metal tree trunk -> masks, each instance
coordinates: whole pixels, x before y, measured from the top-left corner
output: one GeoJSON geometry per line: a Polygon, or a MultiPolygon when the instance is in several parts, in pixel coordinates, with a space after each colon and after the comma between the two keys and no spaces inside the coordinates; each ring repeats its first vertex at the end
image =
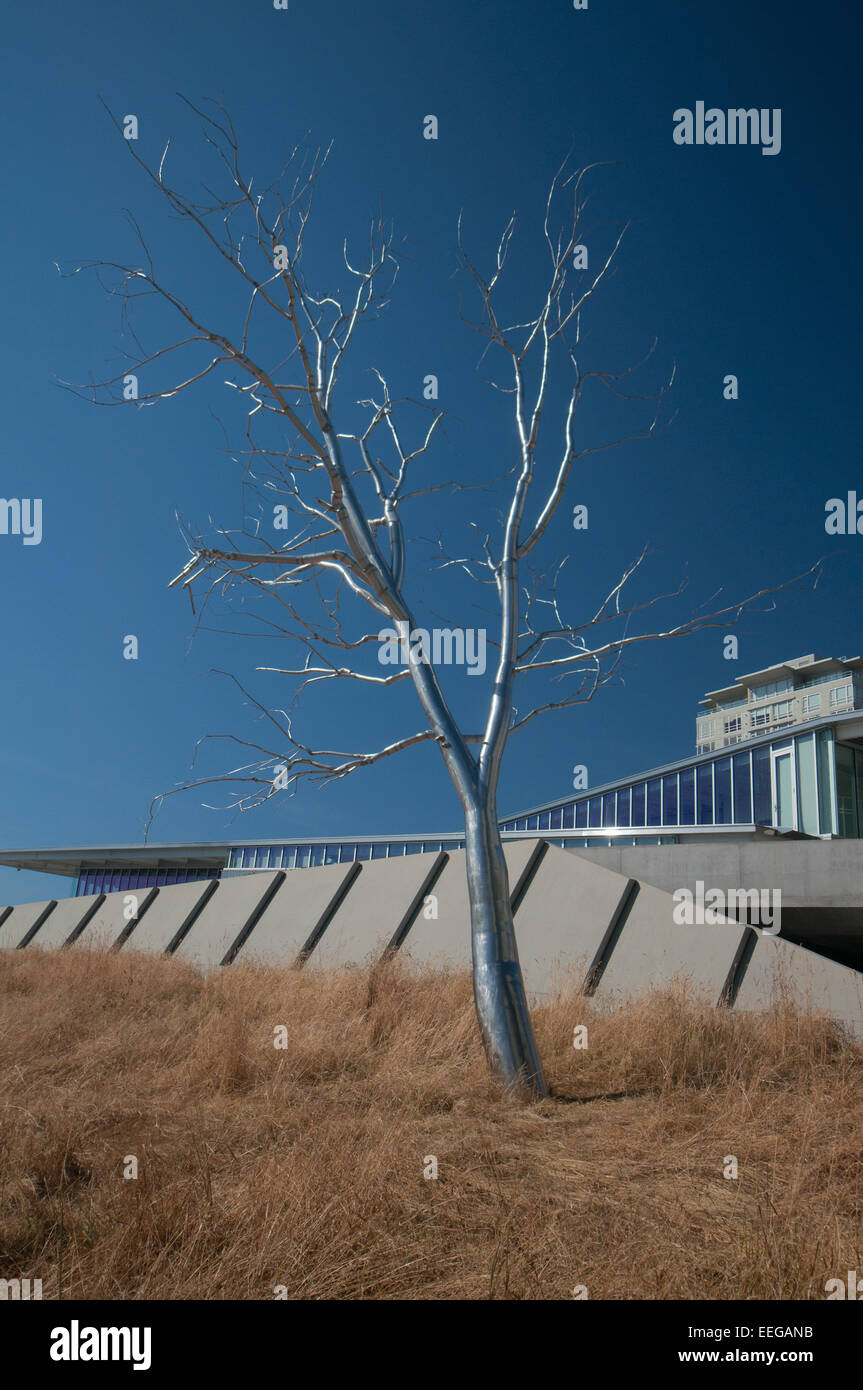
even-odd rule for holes
{"type": "Polygon", "coordinates": [[[519,959],[510,902],[508,879],[497,819],[488,806],[468,807],[466,818],[466,862],[470,907],[474,997],[485,1050],[492,1073],[508,1088],[537,1098],[548,1095],[529,1013],[519,959]]]}

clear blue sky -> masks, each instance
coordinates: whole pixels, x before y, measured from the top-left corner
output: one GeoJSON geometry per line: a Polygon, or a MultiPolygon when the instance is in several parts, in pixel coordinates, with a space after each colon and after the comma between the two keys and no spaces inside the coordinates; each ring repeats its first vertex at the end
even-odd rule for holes
{"type": "MultiPolygon", "coordinates": [[[[286,13],[263,0],[205,5],[97,3],[9,8],[1,63],[4,173],[2,382],[6,401],[1,495],[43,498],[45,535],[37,547],[1,534],[0,843],[3,847],[139,842],[151,796],[184,779],[199,735],[251,729],[235,689],[207,672],[216,665],[242,675],[276,653],[215,633],[194,640],[186,597],[165,587],[186,559],[173,514],[234,524],[241,514],[237,475],[209,409],[231,405],[215,387],[149,410],[95,409],[56,384],[108,373],[120,344],[117,309],[89,278],[60,279],[53,263],[135,255],[121,209],[132,208],[163,256],[162,266],[218,319],[233,303],[195,241],[170,224],[98,103],[140,118],[139,153],[152,160],[174,135],[174,170],[189,184],[202,148],[196,126],[175,95],[222,98],[235,117],[249,170],[270,178],[285,147],[306,132],[335,146],[322,188],[317,242],[322,266],[344,234],[358,237],[379,199],[409,243],[391,314],[356,346],[353,372],[379,365],[398,394],[419,394],[424,374],[437,373],[449,424],[429,477],[492,477],[514,461],[507,401],[483,385],[478,340],[458,320],[459,293],[472,309],[468,285],[455,275],[455,217],[464,208],[466,243],[482,265],[512,208],[521,214],[511,282],[512,303],[528,310],[542,255],[538,218],[549,179],[571,144],[580,162],[611,161],[592,180],[596,244],[630,218],[615,277],[589,315],[591,365],[621,370],[658,338],[653,377],[676,360],[675,424],[657,440],[604,455],[574,477],[570,500],[590,506],[590,531],[575,536],[561,520],[544,554],[547,562],[569,552],[568,611],[579,616],[646,542],[655,550],[641,594],[668,589],[688,567],[689,590],[666,614],[679,620],[721,586],[730,599],[785,579],[827,554],[825,576],[816,591],[778,594],[776,612],[743,622],[738,663],[723,661],[720,632],[636,650],[626,664],[626,685],[605,690],[592,705],[536,722],[509,745],[500,801],[503,814],[568,792],[573,763],[587,763],[592,785],[685,755],[693,747],[695,707],[702,692],[776,660],[810,651],[851,656],[863,649],[860,608],[863,538],[824,535],[824,500],[862,486],[858,324],[861,257],[857,86],[861,23],[848,5],[731,0],[725,5],[599,0],[576,12],[568,1],[292,0],[286,13]],[[782,153],[764,157],[757,148],[681,147],[672,142],[672,112],[702,100],[711,106],[782,108],[782,153]],[[122,660],[124,634],[140,637],[139,661],[122,660]],[[722,400],[725,374],[739,375],[740,400],[722,400]],[[421,138],[426,114],[439,116],[440,139],[421,138]]],[[[439,756],[425,749],[320,792],[312,788],[241,818],[202,808],[200,794],[171,798],[153,828],[156,841],[455,828],[460,811],[439,756]]],[[[301,736],[361,748],[421,725],[409,700],[378,708],[350,690],[302,705],[301,736]]],[[[411,514],[410,533],[461,535],[467,498],[439,494],[428,512],[411,514]]],[[[0,871],[0,902],[56,893],[59,881],[0,871]]],[[[472,679],[455,696],[467,719],[481,704],[472,679]]],[[[608,410],[586,418],[586,429],[616,429],[608,410]]],[[[457,620],[480,626],[469,591],[457,620]]]]}

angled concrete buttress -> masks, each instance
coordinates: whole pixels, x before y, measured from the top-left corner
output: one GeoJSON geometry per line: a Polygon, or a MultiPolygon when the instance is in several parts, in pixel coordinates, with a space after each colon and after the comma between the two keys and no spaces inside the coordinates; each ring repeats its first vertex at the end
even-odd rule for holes
{"type": "MultiPolygon", "coordinates": [[[[351,897],[367,866],[352,865],[342,864],[288,872],[280,889],[270,901],[237,953],[236,959],[243,962],[256,961],[263,964],[297,964],[301,958],[318,961],[321,941],[328,936],[331,911],[351,897]]],[[[225,880],[219,892],[233,885],[225,880]]],[[[233,882],[249,882],[244,878],[233,882]]]]}
{"type": "Polygon", "coordinates": [[[17,905],[5,917],[0,928],[0,948],[13,948],[28,944],[34,938],[57,905],[56,900],[17,905]]]}
{"type": "Polygon", "coordinates": [[[278,870],[257,872],[221,881],[218,889],[206,903],[188,931],[179,942],[173,954],[206,969],[218,967],[233,953],[249,931],[253,929],[260,914],[284,882],[285,872],[278,870]]]}

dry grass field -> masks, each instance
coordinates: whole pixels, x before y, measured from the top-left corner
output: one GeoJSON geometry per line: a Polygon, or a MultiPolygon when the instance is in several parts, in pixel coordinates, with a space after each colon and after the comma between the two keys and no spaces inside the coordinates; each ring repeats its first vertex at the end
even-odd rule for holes
{"type": "Polygon", "coordinates": [[[554,1098],[534,1106],[510,1101],[490,1084],[478,1041],[467,975],[409,975],[398,965],[326,974],[234,966],[206,978],[180,962],[132,953],[0,951],[0,1277],[42,1277],[45,1298],[66,1298],[271,1299],[280,1285],[291,1299],[568,1299],[582,1285],[591,1299],[823,1299],[825,1280],[863,1266],[863,1049],[845,1042],[829,1022],[780,1007],[767,1016],[746,1016],[710,1009],[679,988],[609,1012],[573,994],[540,1007],[535,1023],[554,1098]],[[587,1050],[573,1049],[573,1027],[588,1025],[587,1050]],[[737,1181],[722,1176],[728,1154],[739,1161],[737,1181]],[[137,1157],[138,1178],[123,1178],[127,1156],[137,1157]],[[287,1028],[287,1047],[275,1047],[278,1026],[287,1028]],[[435,1156],[438,1178],[423,1176],[435,1156]]]}

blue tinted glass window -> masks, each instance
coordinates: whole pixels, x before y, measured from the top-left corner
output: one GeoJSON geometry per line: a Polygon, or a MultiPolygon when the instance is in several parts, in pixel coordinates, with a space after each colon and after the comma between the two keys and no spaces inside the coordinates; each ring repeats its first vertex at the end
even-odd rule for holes
{"type": "Polygon", "coordinates": [[[349,863],[354,862],[356,851],[356,844],[347,844],[340,847],[339,858],[339,862],[344,863],[349,863]]]}
{"type": "Polygon", "coordinates": [[[677,774],[664,776],[662,789],[663,809],[663,825],[676,825],[678,821],[678,795],[677,774]]]}
{"type": "Polygon", "coordinates": [[[324,847],[323,845],[318,844],[311,847],[310,866],[316,867],[321,865],[323,861],[324,847]]]}
{"type": "Polygon", "coordinates": [[[748,754],[738,754],[733,757],[732,775],[734,802],[734,822],[739,823],[752,823],[751,779],[750,774],[750,760],[748,754]]]}
{"type": "Polygon", "coordinates": [[[602,802],[602,823],[603,827],[614,827],[616,824],[615,816],[616,804],[616,795],[612,792],[603,795],[602,802]]]}
{"type": "Polygon", "coordinates": [[[687,768],[679,773],[679,825],[693,825],[695,820],[695,773],[693,768],[687,768]]]}
{"type": "Polygon", "coordinates": [[[717,824],[730,824],[732,820],[731,777],[731,760],[729,756],[715,761],[715,820],[717,824]]]}
{"type": "Polygon", "coordinates": [[[557,829],[561,828],[562,822],[562,809],[558,808],[550,813],[549,826],[550,829],[557,829]]]}
{"type": "Polygon", "coordinates": [[[575,828],[586,828],[587,822],[588,802],[584,800],[575,804],[575,828]]]}
{"type": "Polygon", "coordinates": [[[645,783],[640,783],[632,787],[632,815],[631,820],[632,826],[643,826],[645,823],[645,783]]]}
{"type": "Polygon", "coordinates": [[[244,848],[242,851],[242,867],[246,868],[252,866],[254,861],[254,850],[251,848],[244,848]]]}
{"type": "Polygon", "coordinates": [[[538,829],[544,830],[549,828],[550,820],[550,812],[546,812],[539,815],[538,824],[538,829]]]}
{"type": "Polygon", "coordinates": [[[713,824],[713,785],[712,764],[698,765],[697,772],[697,797],[698,825],[713,824]]]}
{"type": "Polygon", "coordinates": [[[380,859],[386,857],[387,844],[377,843],[371,844],[371,858],[374,860],[380,859]]]}
{"type": "Polygon", "coordinates": [[[647,782],[647,824],[651,826],[657,826],[661,824],[661,780],[657,778],[647,782]]]}
{"type": "Polygon", "coordinates": [[[570,829],[574,828],[574,814],[575,808],[573,802],[563,808],[562,828],[566,829],[570,829]]]}
{"type": "Polygon", "coordinates": [[[367,861],[370,857],[371,845],[367,844],[357,844],[356,859],[359,862],[367,861]]]}
{"type": "Polygon", "coordinates": [[[588,823],[590,827],[601,827],[602,822],[601,818],[602,808],[602,801],[600,797],[593,797],[589,799],[588,808],[588,823]]]}
{"type": "Polygon", "coordinates": [[[340,845],[328,845],[325,847],[324,864],[333,864],[338,862],[340,845]]]}
{"type": "Polygon", "coordinates": [[[631,790],[628,788],[617,793],[617,799],[616,820],[618,826],[625,827],[631,825],[631,790]]]}
{"type": "Polygon", "coordinates": [[[770,764],[770,746],[763,746],[753,749],[754,807],[755,824],[768,825],[772,824],[772,806],[770,764]]]}

